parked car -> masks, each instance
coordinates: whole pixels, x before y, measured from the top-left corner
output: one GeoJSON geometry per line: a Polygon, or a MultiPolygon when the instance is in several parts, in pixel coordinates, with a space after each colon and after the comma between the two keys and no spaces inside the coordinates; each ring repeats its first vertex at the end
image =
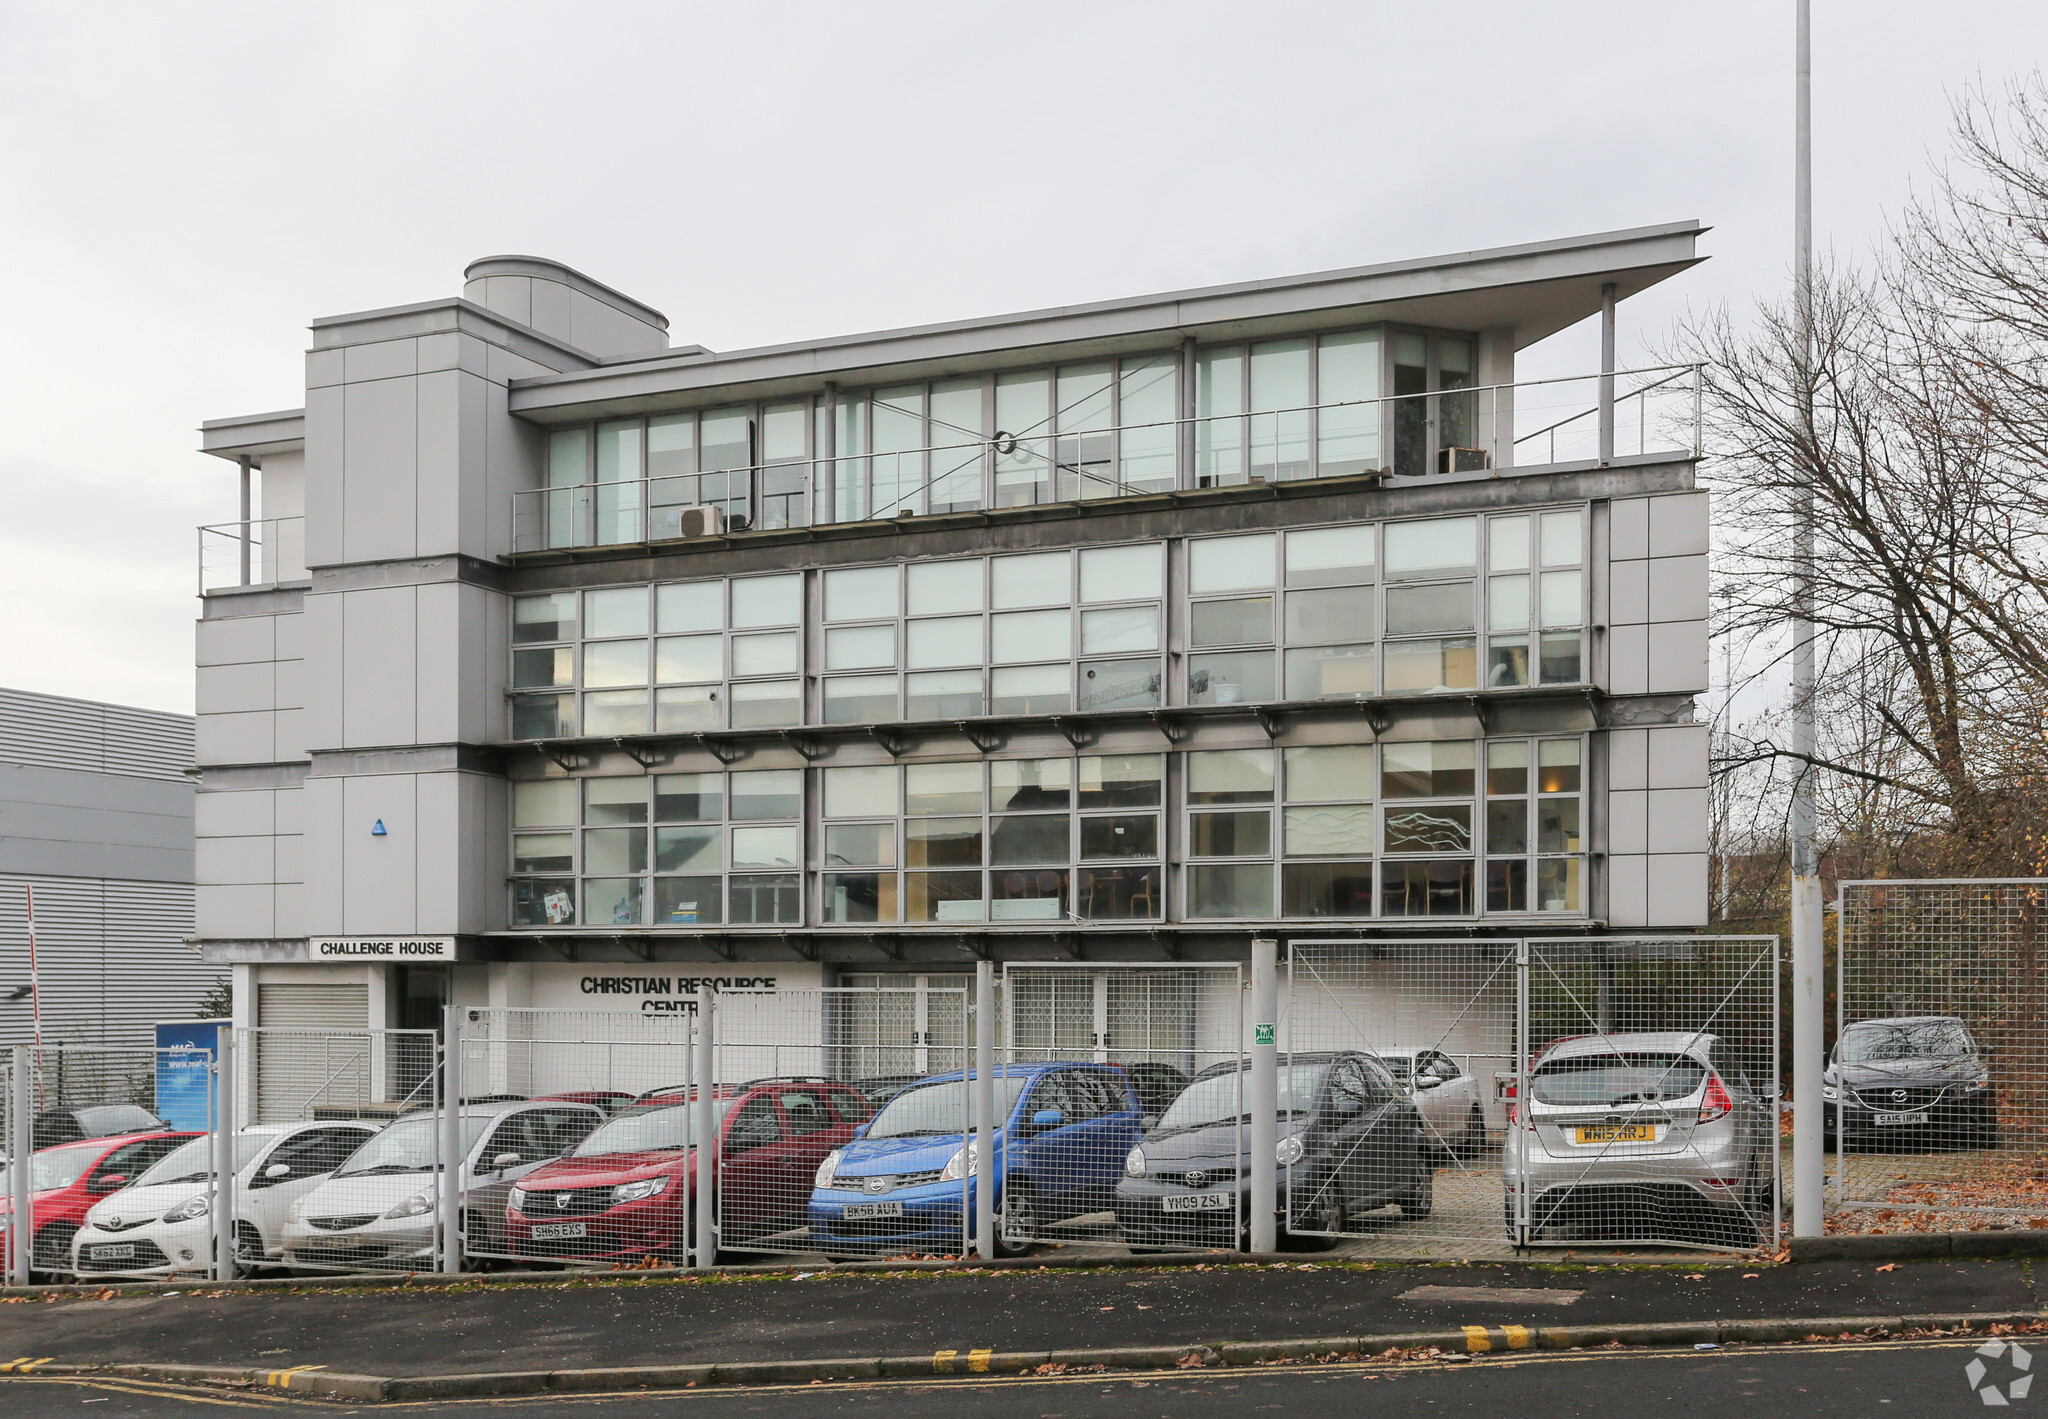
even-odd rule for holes
{"type": "Polygon", "coordinates": [[[1278,1068],[1278,1140],[1272,1161],[1249,1158],[1248,1066],[1234,1061],[1202,1070],[1128,1156],[1115,1194],[1119,1234],[1131,1245],[1237,1247],[1250,1224],[1250,1170],[1258,1165],[1277,1169],[1276,1206],[1283,1233],[1336,1234],[1363,1213],[1397,1203],[1405,1220],[1427,1217],[1433,1208],[1435,1156],[1412,1099],[1377,1060],[1361,1051],[1290,1055],[1278,1068]]]}
{"type": "Polygon", "coordinates": [[[548,1094],[536,1097],[537,1102],[567,1101],[591,1104],[610,1117],[634,1105],[636,1098],[633,1094],[619,1090],[583,1090],[548,1094]]]}
{"type": "Polygon", "coordinates": [[[87,1139],[160,1132],[170,1128],[165,1121],[149,1110],[133,1104],[107,1104],[45,1110],[35,1115],[32,1125],[33,1148],[38,1150],[87,1139]]]}
{"type": "MultiPolygon", "coordinates": [[[[891,1099],[847,1146],[830,1154],[818,1168],[809,1208],[811,1237],[827,1253],[874,1254],[958,1252],[973,1228],[975,1143],[968,1137],[967,1073],[955,1072],[929,1077],[891,1099]]],[[[993,1172],[1000,1223],[995,1249],[1006,1255],[1022,1254],[1050,1226],[1111,1208],[1122,1159],[1141,1132],[1142,1111],[1127,1074],[1118,1066],[1086,1063],[1045,1063],[999,1067],[994,1077],[999,1122],[993,1172]]]]}
{"type": "Polygon", "coordinates": [[[1426,1133],[1442,1155],[1452,1159],[1470,1158],[1485,1149],[1486,1127],[1480,1080],[1443,1051],[1426,1046],[1407,1045],[1374,1050],[1376,1056],[1403,1089],[1412,1096],[1426,1133]]]}
{"type": "MultiPolygon", "coordinates": [[[[505,1226],[507,1250],[513,1256],[576,1261],[633,1261],[650,1254],[679,1264],[687,1258],[697,1176],[688,1093],[624,1111],[590,1134],[571,1153],[531,1174],[509,1191],[505,1226]]],[[[723,1249],[804,1227],[812,1177],[828,1152],[848,1142],[873,1110],[853,1086],[827,1081],[776,1081],[716,1089],[711,1098],[718,1134],[718,1240],[723,1249]]]]}
{"type": "Polygon", "coordinates": [[[924,1080],[928,1076],[921,1074],[901,1074],[855,1080],[853,1086],[863,1094],[874,1108],[878,1109],[905,1089],[924,1080]]]}
{"type": "Polygon", "coordinates": [[[1773,1204],[1776,1119],[1771,1102],[1756,1093],[1729,1045],[1713,1034],[1674,1031],[1585,1036],[1554,1042],[1539,1053],[1527,1075],[1527,1098],[1511,1098],[1509,1137],[1502,1154],[1507,1216],[1512,1231],[1518,1199],[1526,1196],[1531,1237],[1552,1228],[1603,1239],[1661,1239],[1733,1246],[1755,1245],[1773,1204]]]}
{"type": "MultiPolygon", "coordinates": [[[[214,1165],[214,1135],[199,1135],[165,1156],[118,1194],[92,1205],[73,1241],[73,1270],[79,1275],[168,1276],[208,1270],[214,1245],[208,1182],[214,1165]]],[[[238,1266],[245,1271],[282,1261],[284,1223],[290,1206],[355,1152],[378,1128],[358,1121],[252,1125],[234,1136],[234,1209],[238,1266]]]]}
{"type": "Polygon", "coordinates": [[[1146,1117],[1154,1120],[1163,1115],[1189,1082],[1189,1076],[1178,1068],[1161,1062],[1145,1061],[1123,1065],[1130,1078],[1146,1117]]]}
{"type": "MultiPolygon", "coordinates": [[[[96,1138],[39,1150],[29,1159],[33,1272],[52,1279],[70,1271],[73,1238],[94,1202],[122,1189],[179,1146],[196,1135],[190,1131],[160,1131],[96,1138]]],[[[0,1174],[0,1255],[11,1245],[12,1207],[12,1178],[6,1171],[0,1174]]]]}
{"type": "Polygon", "coordinates": [[[1846,1148],[1857,1145],[1888,1146],[1907,1141],[1976,1148],[1997,1147],[1998,1129],[1996,1093],[1986,1055],[1962,1020],[1952,1016],[1920,1016],[1866,1020],[1845,1027],[1823,1073],[1824,1127],[1827,1138],[1846,1148]]]}
{"type": "MultiPolygon", "coordinates": [[[[431,1258],[434,1232],[439,1118],[415,1113],[391,1123],[289,1209],[284,1229],[284,1261],[288,1266],[318,1269],[381,1267],[414,1269],[431,1258]]],[[[462,1211],[501,1216],[508,1185],[573,1147],[604,1121],[602,1112],[588,1103],[507,1102],[462,1107],[459,1113],[461,1152],[455,1175],[462,1211]]]]}

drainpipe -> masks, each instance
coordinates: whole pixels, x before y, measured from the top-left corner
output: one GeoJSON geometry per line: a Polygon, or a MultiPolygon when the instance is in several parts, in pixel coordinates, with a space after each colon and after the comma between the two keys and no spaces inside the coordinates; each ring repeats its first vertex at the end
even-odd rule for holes
{"type": "Polygon", "coordinates": [[[1615,437],[1616,299],[1616,284],[1606,282],[1601,289],[1601,373],[1599,387],[1599,461],[1603,466],[1611,463],[1614,457],[1615,437]]]}
{"type": "Polygon", "coordinates": [[[245,455],[238,458],[239,472],[239,586],[251,586],[251,547],[252,483],[251,474],[254,461],[245,455]]]}

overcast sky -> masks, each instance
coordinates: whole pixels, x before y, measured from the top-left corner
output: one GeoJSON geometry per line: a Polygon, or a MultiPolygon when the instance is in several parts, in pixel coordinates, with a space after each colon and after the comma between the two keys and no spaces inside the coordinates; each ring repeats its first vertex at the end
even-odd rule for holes
{"type": "MultiPolygon", "coordinates": [[[[201,419],[299,406],[311,318],[453,294],[474,257],[515,251],[556,257],[669,313],[673,340],[719,349],[1455,251],[1684,218],[1711,223],[1707,265],[1623,307],[1625,362],[1690,306],[1781,291],[1789,265],[1793,3],[1468,0],[1463,5],[942,0],[931,3],[447,3],[291,5],[0,0],[0,241],[8,290],[0,358],[8,415],[0,444],[0,595],[17,610],[7,686],[190,711],[195,525],[235,517],[233,467],[193,452],[201,419]]],[[[2048,6],[2037,0],[1816,0],[1816,207],[1821,244],[1866,252],[1944,140],[1949,96],[1977,76],[2000,82],[2048,49],[2048,6]]],[[[1546,368],[1591,368],[1594,333],[1584,326],[1551,341],[1546,368]]]]}

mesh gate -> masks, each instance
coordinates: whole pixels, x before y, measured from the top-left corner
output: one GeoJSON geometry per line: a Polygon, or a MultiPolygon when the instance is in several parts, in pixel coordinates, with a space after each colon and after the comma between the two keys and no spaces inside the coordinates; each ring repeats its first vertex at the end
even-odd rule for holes
{"type": "Polygon", "coordinates": [[[1523,1033],[1527,1063],[1514,1100],[1503,1161],[1511,1225],[1530,1244],[1642,1243],[1737,1250],[1776,1245],[1779,1230],[1778,941],[1772,936],[1528,940],[1523,1033]]]}
{"type": "Polygon", "coordinates": [[[1238,1185],[1244,1145],[1245,1034],[1243,970],[1236,964],[1101,965],[1063,963],[1008,966],[1004,972],[998,1075],[1000,1250],[1014,1251],[1034,1241],[1122,1242],[1138,1247],[1234,1246],[1244,1221],[1238,1185]]]}
{"type": "Polygon", "coordinates": [[[1280,1022],[1280,1195],[1286,1236],[1368,1238],[1364,1251],[1509,1255],[1514,1240],[1505,1207],[1500,1145],[1520,1036],[1518,942],[1295,942],[1289,954],[1287,995],[1280,1022]],[[1384,1073],[1357,1057],[1363,1053],[1384,1067],[1384,1073]]]}
{"type": "Polygon", "coordinates": [[[2048,879],[1849,881],[1839,886],[1835,1036],[1823,1078],[1825,1128],[1834,1159],[1834,1225],[1850,1229],[1969,1230],[1997,1225],[2048,1227],[2048,965],[2048,879]]]}
{"type": "Polygon", "coordinates": [[[664,1010],[647,1012],[522,1008],[473,1008],[461,1010],[459,1090],[465,1112],[488,1116],[490,1135],[476,1150],[476,1176],[464,1198],[463,1243],[467,1257],[586,1266],[686,1265],[693,1259],[697,1126],[694,1098],[698,997],[663,997],[664,1010]]]}
{"type": "Polygon", "coordinates": [[[972,1218],[969,1138],[970,995],[967,989],[925,981],[907,986],[851,986],[776,992],[737,990],[717,995],[714,1026],[717,1094],[722,1108],[715,1195],[721,1251],[820,1253],[832,1256],[963,1255],[972,1218]]]}

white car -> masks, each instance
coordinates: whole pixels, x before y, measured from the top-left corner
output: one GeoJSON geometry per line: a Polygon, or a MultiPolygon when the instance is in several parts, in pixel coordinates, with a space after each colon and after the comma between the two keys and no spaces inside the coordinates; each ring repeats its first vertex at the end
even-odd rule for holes
{"type": "Polygon", "coordinates": [[[1407,1044],[1373,1051],[1411,1096],[1424,1126],[1425,1138],[1445,1155],[1455,1158],[1469,1158],[1486,1147],[1486,1125],[1481,1081],[1441,1049],[1407,1044]]]}
{"type": "MultiPolygon", "coordinates": [[[[284,1227],[284,1263],[292,1267],[319,1270],[377,1268],[416,1270],[431,1262],[436,1218],[437,1118],[425,1112],[400,1117],[294,1205],[284,1227]]],[[[603,1112],[589,1104],[557,1101],[510,1101],[462,1106],[460,1114],[462,1154],[457,1181],[464,1206],[478,1193],[478,1206],[503,1208],[510,1183],[571,1149],[605,1120],[603,1112]]]]}
{"type": "MultiPolygon", "coordinates": [[[[73,1270],[81,1276],[171,1276],[208,1270],[214,1245],[207,1183],[212,1164],[213,1138],[204,1135],[187,1142],[140,1175],[132,1185],[92,1206],[72,1242],[73,1270]]],[[[377,1126],[356,1121],[250,1125],[234,1137],[234,1208],[238,1261],[242,1270],[279,1263],[288,1209],[374,1135],[377,1126]]]]}

